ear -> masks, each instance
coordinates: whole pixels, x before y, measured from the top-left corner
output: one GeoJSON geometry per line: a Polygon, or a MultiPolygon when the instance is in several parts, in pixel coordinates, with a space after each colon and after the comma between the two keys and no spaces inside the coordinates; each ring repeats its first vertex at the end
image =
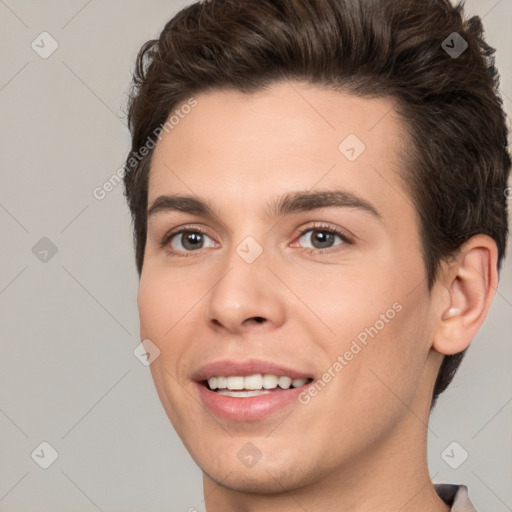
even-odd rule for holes
{"type": "Polygon", "coordinates": [[[433,340],[433,348],[444,355],[449,355],[461,352],[467,348],[484,322],[498,286],[498,279],[497,260],[498,256],[496,242],[487,235],[475,235],[463,245],[453,261],[447,264],[447,269],[439,279],[442,292],[439,297],[438,325],[433,340]]]}

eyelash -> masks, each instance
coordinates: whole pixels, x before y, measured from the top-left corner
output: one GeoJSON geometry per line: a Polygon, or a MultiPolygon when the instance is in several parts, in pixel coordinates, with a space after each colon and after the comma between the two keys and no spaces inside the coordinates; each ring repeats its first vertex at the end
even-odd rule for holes
{"type": "MultiPolygon", "coordinates": [[[[186,227],[176,232],[172,232],[164,236],[160,244],[160,248],[165,248],[169,254],[184,257],[194,256],[201,249],[194,251],[178,251],[169,248],[171,240],[176,236],[185,233],[198,233],[203,235],[210,236],[202,229],[191,225],[190,227],[186,227]]],[[[343,243],[342,245],[351,245],[355,242],[346,233],[337,228],[325,224],[320,223],[308,227],[299,232],[297,238],[299,239],[310,231],[318,231],[338,235],[343,243]]],[[[323,254],[337,251],[332,248],[321,249],[307,248],[302,248],[302,251],[311,254],[323,254]]]]}

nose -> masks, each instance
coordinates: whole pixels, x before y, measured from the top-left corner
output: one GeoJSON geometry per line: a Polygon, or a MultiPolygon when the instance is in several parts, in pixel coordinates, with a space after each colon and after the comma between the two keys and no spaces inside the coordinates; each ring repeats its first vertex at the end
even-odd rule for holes
{"type": "Polygon", "coordinates": [[[236,334],[242,334],[256,327],[258,331],[275,329],[284,323],[286,312],[284,290],[279,286],[279,282],[267,267],[267,261],[263,254],[254,262],[247,264],[234,250],[232,256],[227,263],[223,273],[217,280],[206,300],[205,315],[206,321],[211,328],[218,330],[223,330],[236,334]]]}

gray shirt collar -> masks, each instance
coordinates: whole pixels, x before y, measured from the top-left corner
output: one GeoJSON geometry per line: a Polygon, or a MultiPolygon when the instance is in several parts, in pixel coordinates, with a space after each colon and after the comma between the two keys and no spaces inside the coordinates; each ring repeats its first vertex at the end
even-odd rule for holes
{"type": "Polygon", "coordinates": [[[437,493],[447,504],[451,506],[451,512],[477,512],[473,505],[469,500],[468,489],[466,485],[446,484],[434,484],[434,487],[437,493]]]}

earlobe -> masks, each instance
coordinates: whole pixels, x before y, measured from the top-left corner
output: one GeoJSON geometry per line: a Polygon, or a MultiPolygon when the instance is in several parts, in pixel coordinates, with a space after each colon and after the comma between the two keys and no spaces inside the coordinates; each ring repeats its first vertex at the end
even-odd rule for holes
{"type": "Polygon", "coordinates": [[[497,249],[495,241],[486,235],[476,235],[464,244],[455,259],[449,265],[441,280],[441,285],[448,294],[449,299],[448,304],[440,313],[433,342],[433,348],[444,355],[452,355],[463,351],[468,347],[483,323],[486,317],[495,294],[498,283],[497,260],[497,249]]]}

